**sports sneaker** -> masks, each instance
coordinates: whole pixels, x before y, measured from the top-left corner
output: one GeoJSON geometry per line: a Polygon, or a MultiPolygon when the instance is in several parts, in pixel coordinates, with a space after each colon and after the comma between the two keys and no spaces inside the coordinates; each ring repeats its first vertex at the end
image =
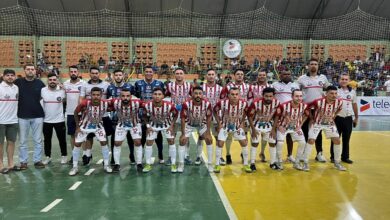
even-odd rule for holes
{"type": "Polygon", "coordinates": [[[194,164],[198,166],[201,165],[202,161],[200,157],[197,157],[194,163],[194,164]]]}
{"type": "Polygon", "coordinates": [[[61,159],[61,164],[67,164],[67,156],[62,156],[61,159]]]}
{"type": "Polygon", "coordinates": [[[334,165],[337,170],[342,171],[346,171],[347,169],[343,166],[342,166],[340,162],[335,162],[334,165]]]}
{"type": "Polygon", "coordinates": [[[225,166],[226,164],[226,162],[221,156],[220,160],[220,164],[221,166],[225,166]]]}
{"type": "Polygon", "coordinates": [[[171,173],[176,173],[177,171],[177,165],[176,164],[172,164],[171,167],[171,173]]]}
{"type": "Polygon", "coordinates": [[[74,167],[69,171],[69,175],[71,176],[75,176],[78,172],[78,167],[74,167]]]}
{"type": "Polygon", "coordinates": [[[299,162],[297,162],[293,164],[293,168],[297,169],[298,170],[302,170],[303,169],[302,166],[299,162]]]}
{"type": "Polygon", "coordinates": [[[159,162],[159,164],[164,164],[166,162],[162,159],[160,159],[159,162]]]}
{"type": "Polygon", "coordinates": [[[243,168],[244,171],[248,173],[252,173],[252,170],[250,166],[248,165],[244,165],[243,168]]]}
{"type": "Polygon", "coordinates": [[[165,164],[167,166],[171,166],[172,162],[171,164],[171,158],[169,157],[165,164]]]}
{"type": "Polygon", "coordinates": [[[45,165],[40,161],[34,163],[35,168],[40,169],[45,168],[45,165]]]}
{"type": "Polygon", "coordinates": [[[179,163],[177,168],[177,172],[179,173],[183,173],[184,169],[184,164],[183,163],[179,163]]]}
{"type": "Polygon", "coordinates": [[[47,156],[43,162],[41,162],[45,165],[49,164],[50,162],[51,164],[51,158],[47,156]]]}
{"type": "Polygon", "coordinates": [[[283,163],[278,162],[277,165],[279,168],[279,170],[283,170],[284,169],[283,164],[283,163]]]}
{"type": "Polygon", "coordinates": [[[252,171],[256,171],[257,169],[256,170],[256,165],[255,164],[251,164],[250,167],[252,171]]]}
{"type": "Polygon", "coordinates": [[[231,165],[229,164],[233,164],[232,163],[231,155],[226,155],[226,164],[231,165]]]}
{"type": "Polygon", "coordinates": [[[308,171],[310,170],[309,164],[305,162],[304,161],[302,168],[302,170],[307,172],[308,171]]]}
{"type": "Polygon", "coordinates": [[[322,152],[319,152],[316,157],[315,160],[319,162],[324,163],[326,162],[326,158],[323,156],[322,152]]]}
{"type": "Polygon", "coordinates": [[[143,168],[143,165],[141,164],[137,164],[136,166],[137,172],[142,172],[143,168]]]}
{"type": "Polygon", "coordinates": [[[274,170],[279,170],[279,167],[276,162],[271,164],[270,163],[270,168],[274,170]]]}
{"type": "MultiPolygon", "coordinates": [[[[147,173],[151,171],[152,170],[152,166],[150,164],[146,164],[143,168],[142,171],[143,173],[147,173]]],[[[142,166],[143,165],[139,164],[140,165],[142,166]]],[[[138,164],[137,167],[138,169],[138,164]]]]}
{"type": "Polygon", "coordinates": [[[295,158],[291,155],[287,157],[286,162],[293,163],[293,165],[296,161],[295,158]]]}
{"type": "Polygon", "coordinates": [[[104,171],[107,173],[112,173],[113,171],[110,165],[105,165],[104,167],[104,171]]]}
{"type": "Polygon", "coordinates": [[[214,168],[214,173],[220,173],[221,169],[221,166],[219,165],[215,165],[214,168]]]}
{"type": "Polygon", "coordinates": [[[262,153],[259,154],[260,160],[260,161],[264,163],[265,162],[267,162],[264,154],[262,153]]]}
{"type": "Polygon", "coordinates": [[[210,173],[215,171],[214,170],[214,169],[211,163],[209,163],[208,166],[208,170],[210,173]]]}
{"type": "Polygon", "coordinates": [[[113,164],[112,172],[117,173],[120,171],[120,165],[116,164],[114,166],[113,164]]]}
{"type": "Polygon", "coordinates": [[[184,161],[185,165],[191,165],[192,163],[192,161],[188,155],[186,158],[185,156],[185,163],[184,161]]]}

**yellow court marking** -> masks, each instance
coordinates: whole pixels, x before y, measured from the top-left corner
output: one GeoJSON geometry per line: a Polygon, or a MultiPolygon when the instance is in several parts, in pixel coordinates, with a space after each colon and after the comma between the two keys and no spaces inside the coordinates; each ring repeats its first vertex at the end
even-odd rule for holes
{"type": "MultiPolygon", "coordinates": [[[[390,146],[390,132],[354,132],[352,136],[350,153],[351,159],[356,162],[352,165],[345,165],[349,170],[345,172],[341,172],[334,169],[332,163],[314,163],[315,149],[313,149],[310,172],[304,172],[293,169],[291,164],[284,164],[285,170],[281,171],[274,171],[270,169],[268,163],[260,163],[256,157],[257,173],[247,174],[241,170],[240,148],[238,143],[234,142],[232,148],[233,165],[223,167],[221,173],[216,175],[222,186],[233,208],[239,219],[390,219],[390,192],[388,188],[390,181],[389,171],[390,167],[389,158],[390,146]]],[[[325,140],[323,147],[325,156],[329,159],[329,141],[325,140]]],[[[266,151],[267,160],[269,158],[267,146],[266,151]]]]}

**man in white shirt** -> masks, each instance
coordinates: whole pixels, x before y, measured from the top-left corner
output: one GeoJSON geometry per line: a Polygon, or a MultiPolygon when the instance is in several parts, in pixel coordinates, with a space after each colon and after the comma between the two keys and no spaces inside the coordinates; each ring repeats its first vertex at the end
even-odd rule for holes
{"type": "Polygon", "coordinates": [[[66,130],[64,116],[63,106],[63,102],[65,99],[65,90],[58,88],[58,79],[56,75],[51,72],[48,76],[48,86],[41,89],[41,95],[43,103],[43,107],[45,115],[44,120],[43,126],[44,142],[44,147],[46,159],[43,162],[45,165],[51,163],[51,153],[52,143],[51,141],[54,127],[57,136],[61,151],[61,164],[67,164],[67,155],[66,134],[66,130]]]}
{"type": "MultiPolygon", "coordinates": [[[[351,164],[354,162],[349,158],[349,144],[352,131],[352,128],[357,126],[358,120],[358,111],[357,104],[356,91],[347,85],[349,84],[350,78],[348,74],[341,74],[339,81],[340,86],[338,89],[338,98],[342,99],[343,103],[342,108],[335,118],[335,122],[337,129],[339,133],[342,138],[342,148],[341,161],[346,163],[351,164]],[[354,120],[352,117],[353,114],[354,120]]],[[[331,144],[331,161],[334,162],[333,145],[333,141],[331,144]]]]}
{"type": "Polygon", "coordinates": [[[389,79],[390,77],[390,76],[387,76],[387,77],[389,80],[388,79],[384,84],[385,89],[386,87],[386,96],[390,96],[390,79],[389,79]]]}
{"type": "Polygon", "coordinates": [[[15,144],[16,139],[18,130],[18,119],[17,115],[18,99],[18,95],[19,91],[18,87],[14,84],[15,78],[15,70],[5,69],[3,73],[3,80],[0,84],[0,173],[5,174],[12,170],[18,170],[14,163],[13,159],[15,144]],[[3,160],[3,145],[6,138],[7,142],[7,149],[8,167],[4,167],[3,160]]]}

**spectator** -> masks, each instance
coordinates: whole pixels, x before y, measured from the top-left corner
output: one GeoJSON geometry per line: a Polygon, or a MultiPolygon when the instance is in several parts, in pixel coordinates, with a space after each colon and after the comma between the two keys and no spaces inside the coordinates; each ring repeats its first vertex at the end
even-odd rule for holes
{"type": "Polygon", "coordinates": [[[385,90],[386,88],[386,96],[390,96],[390,75],[388,75],[387,78],[388,79],[384,84],[385,90]]]}
{"type": "Polygon", "coordinates": [[[167,61],[163,61],[163,63],[160,68],[161,75],[162,74],[168,74],[169,68],[169,67],[166,62],[167,61]]]}
{"type": "Polygon", "coordinates": [[[79,60],[79,68],[81,69],[85,69],[86,67],[86,60],[83,55],[82,55],[80,59],[79,60]]]}
{"type": "Polygon", "coordinates": [[[114,69],[116,64],[115,59],[114,61],[112,57],[110,57],[109,60],[108,65],[108,69],[110,73],[112,73],[114,69]]]}
{"type": "Polygon", "coordinates": [[[98,61],[99,68],[101,72],[105,69],[106,62],[101,56],[98,61]]]}
{"type": "Polygon", "coordinates": [[[231,62],[231,67],[232,71],[235,71],[237,68],[239,64],[236,58],[233,58],[231,62]]]}
{"type": "Polygon", "coordinates": [[[178,68],[180,67],[175,63],[177,62],[174,61],[171,67],[171,71],[174,71],[178,68]]]}
{"type": "Polygon", "coordinates": [[[185,63],[183,59],[184,58],[179,58],[178,65],[178,67],[184,69],[185,67],[185,63]]]}

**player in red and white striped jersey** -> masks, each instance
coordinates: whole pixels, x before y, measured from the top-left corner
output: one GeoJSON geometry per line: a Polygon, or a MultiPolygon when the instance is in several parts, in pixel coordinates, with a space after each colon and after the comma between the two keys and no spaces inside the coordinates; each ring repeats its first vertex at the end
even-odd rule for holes
{"type": "MultiPolygon", "coordinates": [[[[251,88],[250,85],[245,83],[244,80],[244,71],[241,69],[236,69],[234,72],[234,82],[231,82],[226,85],[223,89],[221,93],[221,99],[226,99],[231,88],[238,88],[239,90],[240,99],[242,99],[246,101],[249,100],[253,99],[252,94],[250,91],[251,88]]],[[[226,163],[228,164],[232,164],[231,156],[230,154],[230,150],[232,142],[232,138],[230,135],[226,141],[226,163]]],[[[249,126],[247,123],[244,127],[244,131],[247,132],[249,126]]]]}
{"type": "Polygon", "coordinates": [[[242,148],[243,161],[244,165],[244,170],[247,172],[252,172],[248,163],[248,155],[247,138],[244,130],[247,112],[248,107],[246,101],[240,99],[239,90],[238,88],[232,87],[229,92],[228,99],[224,99],[217,103],[213,110],[218,124],[218,142],[216,150],[216,165],[214,169],[216,173],[220,172],[220,160],[219,160],[222,155],[222,149],[225,142],[229,135],[233,135],[236,140],[238,140],[242,148]]]}
{"type": "Polygon", "coordinates": [[[141,121],[139,117],[139,109],[141,108],[142,104],[141,100],[137,99],[132,99],[131,91],[127,89],[122,89],[120,95],[120,99],[112,99],[111,102],[112,105],[117,114],[118,120],[115,131],[115,134],[113,154],[115,164],[113,168],[113,172],[119,172],[120,168],[120,162],[121,146],[123,142],[126,138],[128,132],[130,132],[131,137],[133,140],[135,148],[135,158],[138,172],[143,170],[142,161],[142,146],[141,142],[142,134],[141,121]]]}
{"type": "Polygon", "coordinates": [[[102,147],[102,151],[104,164],[104,169],[107,173],[111,173],[113,171],[109,165],[109,149],[107,145],[106,133],[103,124],[103,117],[109,110],[110,105],[110,101],[101,100],[102,94],[102,90],[98,87],[93,87],[91,90],[91,99],[86,99],[81,102],[76,108],[74,112],[74,116],[76,125],[76,132],[75,145],[72,152],[73,156],[73,167],[69,173],[72,177],[78,173],[78,163],[80,151],[80,148],[83,142],[86,141],[88,134],[94,133],[99,141],[102,147]],[[82,113],[81,121],[79,118],[79,113],[82,113]]]}
{"type": "MultiPolygon", "coordinates": [[[[211,163],[212,159],[212,139],[210,133],[210,126],[212,118],[212,108],[210,102],[203,98],[203,91],[201,87],[194,87],[192,95],[192,99],[187,101],[183,103],[181,114],[181,133],[179,150],[179,157],[178,172],[183,172],[184,168],[184,164],[185,148],[189,142],[189,137],[191,136],[192,132],[197,130],[200,138],[205,140],[207,146],[209,166],[209,170],[212,169],[211,163]]],[[[196,161],[201,161],[202,149],[198,149],[196,161]]]]}
{"type": "Polygon", "coordinates": [[[318,99],[312,102],[309,106],[309,108],[314,109],[314,115],[309,126],[308,141],[306,147],[310,150],[320,132],[323,131],[328,139],[330,138],[334,144],[334,162],[335,168],[341,171],[345,171],[347,169],[340,164],[341,156],[341,151],[340,140],[339,136],[334,120],[337,114],[341,111],[343,102],[342,100],[337,98],[337,87],[333,86],[328,86],[326,89],[326,95],[324,98],[318,99]]]}
{"type": "Polygon", "coordinates": [[[275,149],[275,145],[276,127],[273,119],[277,109],[280,104],[278,100],[274,98],[275,89],[269,87],[264,89],[262,94],[263,98],[257,99],[253,102],[249,108],[248,113],[249,123],[251,127],[251,140],[252,144],[250,158],[251,163],[250,167],[252,171],[256,170],[255,161],[256,155],[256,151],[260,140],[260,133],[262,140],[270,144],[270,152],[270,153],[275,151],[271,149],[275,149]]]}
{"type": "Polygon", "coordinates": [[[173,103],[167,101],[163,101],[164,95],[163,90],[158,87],[153,90],[152,101],[147,102],[143,104],[143,116],[147,124],[147,137],[145,151],[146,166],[143,168],[143,172],[148,172],[152,169],[151,165],[152,163],[151,158],[153,151],[152,146],[154,141],[157,137],[158,132],[161,131],[165,134],[169,145],[169,155],[171,159],[171,172],[173,173],[177,172],[176,161],[175,131],[175,123],[178,116],[178,112],[175,107],[173,103]]]}
{"type": "Polygon", "coordinates": [[[299,170],[303,170],[308,171],[309,168],[307,159],[309,155],[304,157],[304,153],[305,154],[311,153],[305,149],[306,143],[301,127],[303,123],[308,117],[309,112],[307,109],[307,105],[302,102],[303,98],[303,94],[301,90],[297,89],[292,92],[292,100],[282,104],[278,109],[275,119],[279,121],[277,127],[277,137],[276,154],[277,158],[272,158],[275,155],[271,154],[271,165],[276,162],[276,164],[270,168],[283,169],[282,165],[278,162],[282,156],[282,149],[284,141],[286,138],[287,134],[291,134],[292,139],[294,142],[298,142],[298,147],[294,164],[294,168],[299,170]],[[300,160],[305,160],[302,168],[300,160]]]}

